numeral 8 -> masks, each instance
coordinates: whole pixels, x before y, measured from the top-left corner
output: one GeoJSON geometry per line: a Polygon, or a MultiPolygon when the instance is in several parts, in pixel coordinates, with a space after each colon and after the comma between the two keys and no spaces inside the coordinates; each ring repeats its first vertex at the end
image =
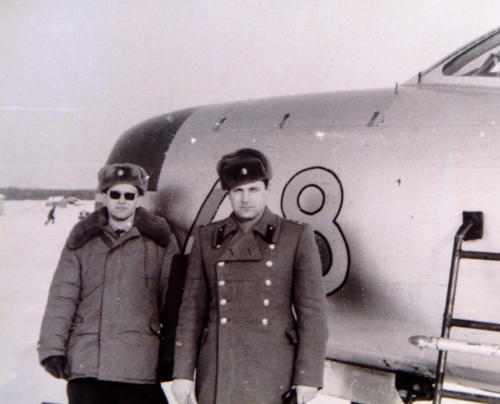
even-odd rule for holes
{"type": "Polygon", "coordinates": [[[320,252],[322,262],[325,291],[327,295],[334,293],[342,286],[347,277],[349,266],[349,251],[344,235],[335,220],[340,212],[343,198],[342,186],[336,175],[331,171],[322,167],[312,167],[299,172],[292,177],[283,190],[281,204],[283,216],[295,220],[309,223],[315,231],[316,239],[320,252]]]}

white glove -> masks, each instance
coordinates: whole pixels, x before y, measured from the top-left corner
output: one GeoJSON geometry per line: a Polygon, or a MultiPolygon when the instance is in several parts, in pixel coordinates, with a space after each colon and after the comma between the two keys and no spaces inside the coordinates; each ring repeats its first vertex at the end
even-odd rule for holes
{"type": "Polygon", "coordinates": [[[191,380],[187,379],[174,379],[173,384],[172,382],[171,390],[173,394],[176,399],[178,404],[198,404],[195,395],[195,382],[191,380]]]}

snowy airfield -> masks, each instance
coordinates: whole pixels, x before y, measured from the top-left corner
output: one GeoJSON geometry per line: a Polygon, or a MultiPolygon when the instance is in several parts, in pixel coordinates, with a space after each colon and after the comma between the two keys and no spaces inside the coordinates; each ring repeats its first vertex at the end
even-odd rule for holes
{"type": "MultiPolygon", "coordinates": [[[[50,208],[45,206],[45,201],[5,201],[3,214],[0,218],[0,333],[0,404],[39,404],[43,403],[58,404],[67,403],[65,388],[67,382],[50,377],[38,363],[36,345],[51,279],[59,258],[60,253],[71,228],[78,222],[78,215],[81,210],[93,211],[94,205],[93,201],[84,201],[78,206],[70,205],[66,208],[55,208],[55,224],[44,225],[50,208]]],[[[314,401],[318,404],[340,404],[349,402],[325,397],[321,397],[314,401]]],[[[162,384],[171,403],[176,403],[170,393],[170,383],[162,384]]]]}
{"type": "MultiPolygon", "coordinates": [[[[0,355],[0,403],[5,404],[60,404],[67,403],[65,388],[67,382],[55,379],[45,372],[38,362],[36,347],[42,317],[52,276],[58,261],[60,252],[71,229],[77,223],[79,212],[83,210],[91,212],[94,206],[93,201],[82,201],[80,205],[70,205],[66,208],[57,208],[55,212],[55,224],[44,225],[50,208],[45,206],[45,201],[5,201],[3,214],[0,218],[0,355]]],[[[349,401],[319,395],[311,404],[345,404],[349,401]]],[[[163,386],[171,403],[176,403],[170,392],[170,384],[166,382],[163,386]]],[[[443,400],[444,403],[459,403],[459,401],[443,400]]]]}

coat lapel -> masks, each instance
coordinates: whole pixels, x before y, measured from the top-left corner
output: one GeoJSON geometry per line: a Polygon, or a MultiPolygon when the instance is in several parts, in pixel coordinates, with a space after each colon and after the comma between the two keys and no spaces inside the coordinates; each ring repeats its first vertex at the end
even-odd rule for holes
{"type": "Polygon", "coordinates": [[[236,234],[221,255],[220,260],[225,261],[258,261],[262,259],[262,256],[254,235],[252,231],[244,235],[240,229],[236,234]]]}
{"type": "Polygon", "coordinates": [[[279,235],[281,222],[278,216],[274,214],[266,206],[266,208],[262,217],[257,224],[253,227],[253,232],[262,236],[269,244],[277,242],[279,235]]]}
{"type": "Polygon", "coordinates": [[[111,249],[115,248],[123,244],[129,240],[140,236],[140,233],[137,228],[133,227],[127,232],[117,239],[114,233],[114,228],[108,224],[102,228],[100,234],[102,239],[107,246],[111,249]]]}
{"type": "Polygon", "coordinates": [[[262,253],[258,245],[256,238],[260,236],[269,244],[276,243],[279,236],[280,226],[279,216],[274,215],[267,207],[262,217],[252,230],[246,234],[242,232],[232,216],[224,220],[220,224],[215,230],[213,236],[213,248],[220,248],[226,238],[231,235],[231,239],[218,258],[222,261],[258,261],[262,259],[262,253]]]}

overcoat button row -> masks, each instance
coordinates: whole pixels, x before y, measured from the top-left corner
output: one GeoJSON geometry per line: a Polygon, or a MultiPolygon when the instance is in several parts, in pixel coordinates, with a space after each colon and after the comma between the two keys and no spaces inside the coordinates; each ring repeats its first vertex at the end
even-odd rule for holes
{"type": "Polygon", "coordinates": [[[267,279],[265,282],[265,283],[267,286],[271,286],[272,283],[271,280],[267,279]]]}
{"type": "Polygon", "coordinates": [[[275,244],[270,244],[269,247],[271,250],[275,249],[275,244]]]}
{"type": "Polygon", "coordinates": [[[268,320],[267,319],[263,319],[262,322],[263,325],[268,325],[268,320]]]}
{"type": "Polygon", "coordinates": [[[221,318],[220,322],[222,323],[220,324],[226,324],[227,322],[227,318],[221,318]]]}
{"type": "Polygon", "coordinates": [[[267,306],[271,303],[270,302],[268,299],[265,299],[263,302],[264,305],[267,306]]]}
{"type": "Polygon", "coordinates": [[[225,263],[222,261],[220,262],[218,262],[218,266],[220,267],[224,266],[225,263]]]}
{"type": "Polygon", "coordinates": [[[221,299],[220,302],[221,305],[226,305],[227,301],[226,299],[221,299]]]}
{"type": "Polygon", "coordinates": [[[272,267],[273,266],[273,262],[271,261],[267,261],[266,264],[267,267],[272,267]]]}
{"type": "Polygon", "coordinates": [[[223,280],[221,280],[218,282],[219,286],[224,286],[225,285],[225,281],[223,280]]]}

